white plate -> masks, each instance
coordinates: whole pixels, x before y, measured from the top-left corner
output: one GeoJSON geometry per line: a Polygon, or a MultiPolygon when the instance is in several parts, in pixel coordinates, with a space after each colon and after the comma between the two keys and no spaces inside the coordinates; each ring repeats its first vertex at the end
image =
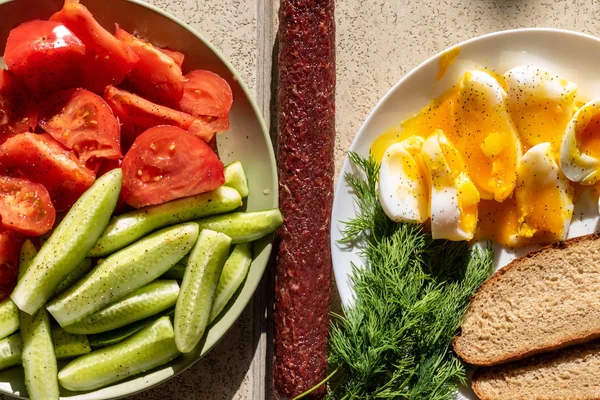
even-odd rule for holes
{"type": "MultiPolygon", "coordinates": [[[[376,105],[361,128],[349,149],[366,157],[372,143],[380,134],[416,113],[444,91],[457,83],[465,70],[478,66],[492,69],[502,74],[510,68],[529,63],[546,68],[576,83],[584,100],[600,96],[600,75],[598,68],[600,64],[600,39],[576,32],[553,29],[517,29],[489,34],[460,43],[460,54],[448,69],[443,79],[436,82],[441,52],[424,62],[401,79],[376,105]]],[[[363,265],[355,247],[344,247],[338,244],[344,222],[356,216],[353,192],[343,177],[353,169],[347,157],[336,189],[332,214],[331,241],[333,268],[339,292],[344,305],[352,304],[353,292],[348,279],[353,264],[363,265]]],[[[581,200],[576,206],[569,234],[572,237],[596,231],[599,222],[597,205],[591,201],[591,196],[583,195],[581,200]]],[[[515,257],[532,249],[523,249],[517,254],[499,246],[495,246],[496,269],[503,266],[515,257]]],[[[472,392],[466,390],[458,397],[477,399],[472,392]]]]}

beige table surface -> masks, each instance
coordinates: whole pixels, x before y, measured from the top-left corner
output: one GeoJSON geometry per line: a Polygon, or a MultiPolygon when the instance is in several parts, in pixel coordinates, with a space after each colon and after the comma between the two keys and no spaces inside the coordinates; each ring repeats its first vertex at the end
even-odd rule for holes
{"type": "MultiPolygon", "coordinates": [[[[449,46],[469,38],[494,31],[520,27],[551,27],[568,29],[600,35],[600,4],[591,0],[424,0],[339,0],[337,6],[337,121],[336,166],[338,171],[354,136],[372,108],[393,84],[422,61],[449,46]]],[[[267,324],[264,319],[269,285],[264,283],[239,320],[220,343],[191,369],[155,389],[133,397],[137,400],[180,399],[200,400],[261,399],[269,397],[268,356],[267,324]]],[[[255,94],[268,123],[270,118],[271,89],[270,85],[272,52],[277,23],[276,12],[278,1],[259,0],[147,0],[153,4],[173,14],[204,35],[228,57],[255,94]]]]}

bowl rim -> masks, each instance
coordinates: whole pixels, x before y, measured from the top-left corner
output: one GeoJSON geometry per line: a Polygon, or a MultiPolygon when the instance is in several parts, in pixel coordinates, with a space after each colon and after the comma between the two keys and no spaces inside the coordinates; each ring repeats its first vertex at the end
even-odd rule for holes
{"type": "MultiPolygon", "coordinates": [[[[437,63],[441,56],[456,48],[462,48],[476,42],[498,36],[507,36],[526,33],[543,33],[564,35],[599,42],[600,38],[586,33],[566,29],[542,27],[530,27],[526,28],[507,29],[488,33],[473,37],[451,45],[445,48],[424,60],[404,74],[396,83],[391,86],[372,108],[363,122],[353,139],[348,152],[357,150],[361,137],[366,134],[367,128],[378,113],[383,104],[407,81],[411,79],[420,71],[433,63],[437,63]]],[[[343,307],[351,306],[353,302],[353,291],[348,279],[349,275],[339,263],[341,262],[335,253],[339,250],[334,250],[339,244],[336,238],[339,231],[339,224],[344,221],[339,221],[334,218],[342,208],[347,196],[339,196],[343,193],[346,183],[343,173],[350,170],[349,159],[347,153],[340,169],[340,175],[334,191],[334,199],[330,224],[331,235],[332,267],[336,282],[336,288],[340,294],[343,307]]]]}
{"type": "MultiPolygon", "coordinates": [[[[139,0],[122,0],[148,9],[174,22],[189,32],[211,50],[232,74],[234,81],[239,85],[247,99],[253,112],[257,118],[261,132],[266,143],[268,162],[271,168],[270,176],[266,177],[268,182],[274,182],[272,207],[276,209],[279,205],[278,194],[279,188],[277,183],[278,179],[275,151],[267,125],[253,93],[248,87],[233,64],[227,59],[221,51],[217,48],[202,34],[177,17],[152,4],[139,0]]],[[[274,239],[274,233],[263,239],[271,244],[267,250],[266,261],[259,271],[256,267],[254,270],[260,275],[254,284],[250,286],[250,295],[242,301],[243,305],[235,310],[231,310],[219,317],[218,321],[222,320],[225,315],[229,316],[229,322],[224,324],[221,336],[208,347],[202,347],[200,355],[187,363],[179,370],[162,380],[153,384],[116,397],[108,397],[112,399],[123,398],[144,392],[167,382],[190,368],[209,353],[228,333],[251,302],[270,262],[274,239]]],[[[18,399],[28,399],[28,397],[7,392],[0,388],[0,394],[5,394],[18,399]]],[[[21,0],[0,0],[0,5],[19,1],[21,0]]],[[[80,2],[85,5],[86,0],[80,2]]],[[[165,367],[166,364],[157,369],[165,367]]],[[[144,375],[139,373],[138,377],[144,375]]]]}

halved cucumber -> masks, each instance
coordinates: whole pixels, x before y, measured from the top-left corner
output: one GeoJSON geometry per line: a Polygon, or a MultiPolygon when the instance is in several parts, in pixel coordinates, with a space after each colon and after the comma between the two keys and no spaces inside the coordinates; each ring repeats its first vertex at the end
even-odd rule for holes
{"type": "Polygon", "coordinates": [[[18,308],[10,298],[0,302],[0,339],[7,337],[18,330],[19,326],[18,308]]]}
{"type": "Polygon", "coordinates": [[[174,307],[173,307],[156,315],[127,325],[121,328],[106,332],[89,336],[88,339],[91,347],[94,349],[100,348],[112,345],[122,341],[164,316],[170,316],[174,315],[174,307]]]}
{"type": "Polygon", "coordinates": [[[78,281],[89,272],[92,268],[92,259],[86,258],[80,262],[58,286],[54,293],[55,295],[59,294],[63,292],[74,284],[78,281]]]}
{"type": "Polygon", "coordinates": [[[208,229],[223,233],[232,238],[232,244],[250,242],[256,240],[276,230],[283,223],[283,217],[279,209],[271,209],[267,210],[254,212],[238,212],[211,217],[196,221],[199,225],[201,229],[208,229]]]}
{"type": "Polygon", "coordinates": [[[85,257],[94,245],[107,224],[118,200],[122,182],[122,173],[120,169],[114,169],[101,177],[82,195],[51,235],[20,280],[10,297],[19,308],[27,313],[32,314],[42,307],[47,300],[51,297],[58,286],[85,257]]]}
{"type": "Polygon", "coordinates": [[[17,365],[21,365],[22,353],[22,347],[21,336],[18,332],[1,340],[0,341],[0,371],[7,368],[17,365]]]}
{"type": "Polygon", "coordinates": [[[143,286],[147,285],[165,272],[191,250],[198,236],[198,226],[194,223],[186,223],[161,230],[150,235],[128,247],[108,257],[76,284],[48,304],[47,308],[53,316],[62,327],[72,324],[106,306],[113,303],[143,286]]]}
{"type": "Polygon", "coordinates": [[[235,189],[228,187],[221,187],[213,191],[190,197],[174,200],[163,204],[146,207],[114,217],[108,225],[94,247],[89,253],[89,257],[98,257],[110,254],[132,243],[153,231],[163,227],[233,210],[242,205],[241,195],[235,189]]]}
{"type": "Polygon", "coordinates": [[[59,326],[56,326],[52,328],[52,336],[55,354],[57,359],[66,359],[71,358],[89,353],[91,348],[86,335],[74,334],[67,332],[59,326]]]}
{"type": "Polygon", "coordinates": [[[182,280],[184,275],[188,260],[189,260],[189,256],[185,256],[171,268],[162,276],[163,277],[161,278],[182,280]]]}
{"type": "Polygon", "coordinates": [[[73,361],[66,366],[59,372],[58,377],[61,385],[68,390],[76,391],[93,390],[111,384],[154,368],[169,362],[180,354],[175,345],[173,328],[169,317],[162,317],[126,340],[122,342],[104,349],[96,350],[73,361]]]}
{"type": "Polygon", "coordinates": [[[45,400],[59,399],[59,391],[57,377],[57,363],[53,345],[50,323],[50,319],[47,310],[42,308],[32,315],[30,315],[20,310],[20,328],[22,344],[22,362],[24,370],[25,380],[25,385],[30,399],[34,400],[38,399],[45,400]]]}
{"type": "Polygon", "coordinates": [[[240,194],[243,199],[249,195],[249,190],[247,178],[243,167],[241,161],[235,161],[224,168],[225,181],[224,185],[236,189],[240,194]]]}
{"type": "Polygon", "coordinates": [[[252,262],[252,255],[251,244],[247,243],[242,243],[236,245],[225,263],[218,282],[210,312],[209,320],[209,324],[220,314],[246,277],[252,262]]]}
{"type": "Polygon", "coordinates": [[[175,305],[180,289],[176,280],[157,280],[126,296],[114,303],[72,324],[64,327],[67,332],[79,334],[96,334],[113,330],[154,315],[170,307],[175,305]]]}
{"type": "Polygon", "coordinates": [[[223,267],[229,253],[231,238],[223,234],[208,230],[202,230],[195,246],[191,253],[182,283],[180,295],[176,305],[174,322],[175,328],[175,339],[178,349],[183,353],[190,352],[198,343],[204,334],[208,321],[216,287],[223,267]]]}
{"type": "Polygon", "coordinates": [[[31,263],[37,254],[37,251],[31,240],[27,239],[24,243],[20,251],[18,271],[18,275],[19,279],[23,276],[29,267],[31,263]]]}

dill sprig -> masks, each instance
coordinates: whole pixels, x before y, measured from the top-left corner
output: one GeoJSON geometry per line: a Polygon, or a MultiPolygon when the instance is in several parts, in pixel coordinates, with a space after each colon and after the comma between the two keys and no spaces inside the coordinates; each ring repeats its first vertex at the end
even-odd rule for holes
{"type": "Polygon", "coordinates": [[[457,384],[465,382],[465,367],[449,348],[452,338],[460,324],[470,298],[476,290],[493,272],[493,260],[491,250],[477,247],[470,248],[467,243],[432,239],[430,234],[419,224],[396,223],[387,218],[378,200],[377,189],[379,165],[372,157],[365,158],[351,152],[349,156],[356,170],[345,177],[356,194],[357,217],[345,223],[342,243],[359,246],[366,265],[362,267],[353,266],[353,272],[350,279],[355,293],[354,304],[344,309],[344,315],[334,315],[330,331],[329,363],[339,371],[337,383],[330,394],[330,398],[345,399],[422,399],[433,400],[450,399],[455,395],[457,384]]]}

